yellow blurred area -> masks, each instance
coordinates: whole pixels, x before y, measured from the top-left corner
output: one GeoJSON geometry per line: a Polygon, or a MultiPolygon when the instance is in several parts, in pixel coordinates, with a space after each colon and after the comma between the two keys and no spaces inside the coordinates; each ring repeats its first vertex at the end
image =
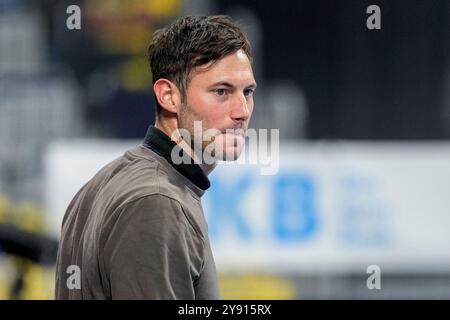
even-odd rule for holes
{"type": "Polygon", "coordinates": [[[9,208],[10,204],[7,198],[2,196],[0,196],[0,223],[5,222],[7,219],[7,213],[9,212],[9,208]]]}
{"type": "Polygon", "coordinates": [[[297,294],[295,285],[290,281],[285,278],[273,275],[263,275],[248,273],[250,274],[221,274],[219,279],[220,283],[222,298],[226,300],[250,300],[255,299],[266,300],[270,299],[277,300],[288,300],[296,298],[297,294]]]}
{"type": "Polygon", "coordinates": [[[11,256],[0,259],[0,300],[14,299],[31,300],[49,300],[54,298],[55,268],[53,267],[44,267],[21,258],[11,256]],[[15,292],[14,288],[17,284],[16,282],[19,276],[21,280],[21,289],[15,292]]]}
{"type": "Polygon", "coordinates": [[[9,223],[14,225],[26,231],[35,232],[42,231],[44,226],[44,213],[40,207],[31,202],[23,202],[19,204],[14,204],[5,197],[0,197],[0,223],[9,223]]]}
{"type": "MultiPolygon", "coordinates": [[[[13,299],[23,299],[27,300],[36,299],[53,299],[54,295],[54,283],[55,271],[53,266],[42,266],[26,259],[10,255],[2,254],[0,257],[0,300],[13,299]],[[20,283],[20,288],[16,290],[17,283],[20,283]]],[[[14,203],[4,196],[0,196],[0,223],[5,223],[13,225],[24,231],[40,233],[43,229],[44,225],[44,212],[39,206],[31,202],[14,203]]]]}
{"type": "Polygon", "coordinates": [[[149,0],[145,1],[139,1],[147,4],[149,12],[151,12],[155,15],[157,15],[163,18],[168,18],[174,15],[174,13],[178,13],[181,10],[182,6],[182,1],[178,0],[149,0]]]}
{"type": "Polygon", "coordinates": [[[182,7],[183,1],[179,0],[139,0],[123,1],[111,0],[107,1],[91,0],[86,3],[87,20],[101,49],[106,53],[117,54],[144,54],[149,41],[149,34],[152,34],[154,29],[162,22],[176,16],[180,13],[182,7]]]}
{"type": "Polygon", "coordinates": [[[91,35],[100,51],[107,55],[123,55],[119,65],[120,87],[128,91],[148,91],[151,85],[151,74],[146,57],[147,48],[154,30],[161,27],[180,14],[184,3],[182,0],[137,0],[123,1],[111,0],[107,1],[99,0],[91,0],[86,2],[86,13],[88,29],[92,31],[91,35]]]}
{"type": "Polygon", "coordinates": [[[126,1],[120,0],[110,0],[106,1],[102,0],[90,0],[86,2],[86,8],[90,14],[111,16],[120,14],[122,12],[138,14],[141,13],[147,13],[165,18],[172,16],[173,14],[181,9],[183,1],[179,0],[130,0],[126,1]]]}
{"type": "Polygon", "coordinates": [[[33,300],[54,299],[54,291],[55,267],[45,267],[22,258],[14,256],[2,255],[4,256],[0,256],[0,300],[15,299],[33,300]],[[20,286],[19,290],[16,288],[19,280],[20,286]]]}
{"type": "Polygon", "coordinates": [[[151,90],[151,72],[140,72],[145,69],[150,69],[147,60],[143,57],[138,57],[136,58],[127,60],[121,64],[120,69],[120,82],[123,88],[129,91],[142,91],[151,90]]]}
{"type": "Polygon", "coordinates": [[[22,292],[21,299],[32,300],[54,299],[55,272],[55,268],[45,268],[35,264],[31,264],[28,269],[24,276],[24,286],[22,292]]]}

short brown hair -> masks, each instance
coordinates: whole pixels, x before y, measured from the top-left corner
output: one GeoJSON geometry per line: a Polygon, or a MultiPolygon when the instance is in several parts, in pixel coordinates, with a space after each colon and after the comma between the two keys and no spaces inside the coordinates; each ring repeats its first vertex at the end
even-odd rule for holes
{"type": "MultiPolygon", "coordinates": [[[[154,35],[148,49],[148,57],[153,77],[153,84],[159,79],[164,78],[174,82],[180,90],[183,100],[189,83],[189,78],[192,71],[197,67],[208,63],[217,61],[229,54],[233,53],[241,49],[245,52],[251,62],[252,60],[251,46],[247,37],[238,24],[233,21],[229,16],[186,16],[179,19],[169,26],[163,29],[157,30],[154,35]]],[[[161,110],[161,106],[157,102],[157,115],[161,110]]]]}

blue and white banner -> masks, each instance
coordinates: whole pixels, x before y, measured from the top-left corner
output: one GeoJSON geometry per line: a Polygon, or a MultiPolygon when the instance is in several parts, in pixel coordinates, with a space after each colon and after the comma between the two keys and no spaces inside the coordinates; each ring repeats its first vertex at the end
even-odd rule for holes
{"type": "MultiPolygon", "coordinates": [[[[203,199],[204,210],[208,221],[210,237],[218,269],[222,271],[230,271],[331,272],[364,271],[368,265],[376,264],[385,270],[400,271],[448,271],[450,267],[450,145],[445,143],[324,143],[280,144],[279,169],[276,175],[262,175],[258,165],[219,165],[210,176],[212,186],[203,199]]],[[[99,141],[98,145],[71,142],[69,147],[56,144],[49,148],[47,178],[47,207],[57,231],[65,208],[77,190],[102,166],[123,152],[128,144],[122,142],[117,144],[99,141]]]]}

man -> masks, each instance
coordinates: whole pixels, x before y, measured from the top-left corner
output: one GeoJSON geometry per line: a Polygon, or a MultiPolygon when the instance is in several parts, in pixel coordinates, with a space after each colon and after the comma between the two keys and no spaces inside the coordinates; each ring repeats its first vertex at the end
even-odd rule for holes
{"type": "Polygon", "coordinates": [[[157,108],[156,124],[149,127],[144,143],[130,150],[97,173],[77,194],[70,204],[64,217],[56,271],[56,299],[220,299],[215,267],[200,199],[210,185],[207,176],[216,165],[216,161],[203,161],[204,158],[223,159],[236,159],[240,154],[246,129],[253,109],[253,93],[256,86],[251,63],[252,56],[249,41],[238,26],[230,18],[222,16],[189,17],[180,19],[167,28],[156,32],[149,47],[149,59],[153,76],[153,85],[157,108]],[[78,286],[75,278],[77,269],[81,275],[78,286]]]}

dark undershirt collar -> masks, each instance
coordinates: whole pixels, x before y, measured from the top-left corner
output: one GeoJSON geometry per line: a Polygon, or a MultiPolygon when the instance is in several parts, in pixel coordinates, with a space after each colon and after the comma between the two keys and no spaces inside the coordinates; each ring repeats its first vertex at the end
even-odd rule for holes
{"type": "Polygon", "coordinates": [[[164,133],[153,125],[148,128],[144,141],[144,146],[150,149],[159,155],[167,160],[176,170],[187,178],[199,188],[205,191],[210,187],[210,181],[198,164],[193,163],[191,164],[176,164],[172,161],[171,156],[172,149],[178,145],[173,141],[164,133]]]}

